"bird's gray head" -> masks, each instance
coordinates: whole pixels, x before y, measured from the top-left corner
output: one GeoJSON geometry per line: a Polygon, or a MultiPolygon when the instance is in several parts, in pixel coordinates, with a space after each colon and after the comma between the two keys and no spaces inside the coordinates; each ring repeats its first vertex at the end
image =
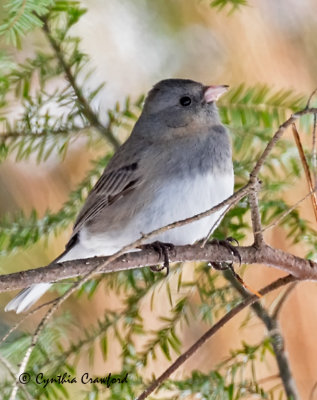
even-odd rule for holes
{"type": "MultiPolygon", "coordinates": [[[[142,114],[140,118],[140,123],[151,126],[151,132],[155,135],[166,136],[170,135],[175,136],[194,135],[198,132],[205,132],[211,127],[220,123],[218,112],[215,102],[221,95],[227,91],[228,86],[223,85],[219,86],[205,86],[202,84],[191,80],[179,79],[169,79],[161,81],[154,86],[147,96],[142,114]]],[[[147,128],[148,134],[152,135],[147,128]]]]}

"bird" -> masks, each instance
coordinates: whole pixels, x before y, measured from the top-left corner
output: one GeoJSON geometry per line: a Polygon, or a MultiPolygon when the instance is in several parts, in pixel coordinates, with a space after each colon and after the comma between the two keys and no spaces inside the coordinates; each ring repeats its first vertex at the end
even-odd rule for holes
{"type": "MultiPolygon", "coordinates": [[[[100,256],[109,256],[138,239],[144,234],[179,220],[185,219],[212,208],[233,194],[234,178],[231,143],[228,129],[222,124],[216,102],[228,89],[228,85],[207,85],[188,79],[174,79],[163,80],[154,85],[147,95],[140,117],[136,122],[128,139],[117,150],[97,182],[90,192],[75,222],[72,234],[63,253],[51,263],[100,256]]],[[[220,221],[224,208],[197,221],[162,232],[149,240],[158,243],[171,243],[175,245],[190,245],[206,237],[214,225],[220,221]]],[[[35,303],[50,287],[51,283],[34,284],[23,290],[6,305],[5,311],[13,310],[18,313],[25,311],[35,303]]]]}

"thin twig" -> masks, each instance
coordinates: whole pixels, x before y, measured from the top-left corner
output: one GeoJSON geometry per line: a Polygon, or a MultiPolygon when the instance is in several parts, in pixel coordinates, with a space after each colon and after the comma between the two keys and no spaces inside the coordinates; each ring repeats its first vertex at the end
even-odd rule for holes
{"type": "Polygon", "coordinates": [[[309,109],[310,108],[310,104],[313,97],[317,92],[317,87],[311,94],[308,99],[305,109],[309,109]]]}
{"type": "Polygon", "coordinates": [[[257,178],[255,178],[256,182],[252,189],[249,193],[249,198],[251,214],[252,225],[254,237],[254,244],[257,248],[261,247],[264,242],[262,231],[261,217],[259,209],[258,198],[258,193],[260,188],[260,184],[261,183],[257,182],[257,178]]]}
{"type": "MultiPolygon", "coordinates": [[[[12,29],[19,19],[23,16],[27,2],[27,0],[23,0],[21,5],[19,7],[19,11],[17,12],[12,20],[9,25],[5,28],[6,32],[8,32],[12,29]]],[[[22,28],[19,28],[19,32],[20,30],[22,28]]]]}
{"type": "Polygon", "coordinates": [[[49,135],[54,136],[69,136],[69,135],[74,133],[75,132],[78,134],[92,128],[96,129],[95,128],[95,127],[88,126],[84,126],[82,127],[74,127],[71,129],[65,130],[67,129],[46,130],[42,132],[23,132],[13,131],[4,133],[0,133],[0,143],[2,143],[10,139],[27,138],[37,138],[49,136],[49,135]]]}
{"type": "MultiPolygon", "coordinates": [[[[257,316],[264,324],[267,329],[268,333],[272,338],[272,344],[279,371],[279,376],[283,384],[288,399],[296,400],[299,399],[298,391],[290,368],[290,364],[286,353],[283,346],[284,340],[282,333],[277,320],[277,314],[270,316],[266,309],[262,306],[260,302],[256,302],[251,305],[251,307],[257,316]]],[[[246,289],[241,285],[229,271],[225,271],[224,276],[232,285],[244,298],[248,298],[250,295],[246,289]]],[[[287,287],[286,292],[288,293],[285,298],[284,295],[281,304],[285,301],[287,296],[297,283],[298,282],[293,282],[287,287]]]]}
{"type": "Polygon", "coordinates": [[[315,112],[314,117],[313,125],[312,140],[312,163],[314,182],[314,187],[316,187],[317,185],[317,150],[316,131],[317,119],[317,115],[315,112]]]}
{"type": "Polygon", "coordinates": [[[258,384],[262,384],[268,382],[272,380],[280,379],[280,375],[278,374],[274,375],[273,375],[266,377],[258,379],[257,382],[258,384]]]}
{"type": "Polygon", "coordinates": [[[201,245],[202,249],[206,244],[210,236],[216,228],[223,218],[226,213],[230,210],[232,206],[237,204],[240,199],[236,199],[235,201],[230,204],[225,208],[224,209],[219,216],[210,229],[208,233],[202,243],[201,245]]]}
{"type": "MultiPolygon", "coordinates": [[[[142,393],[136,400],[144,400],[166,380],[177,369],[190,357],[208,340],[221,328],[237,314],[248,306],[259,300],[256,295],[249,295],[247,299],[242,300],[240,304],[235,307],[230,311],[215,324],[203,335],[186,351],[174,361],[172,365],[167,369],[145,389],[142,393]]],[[[262,296],[287,284],[296,280],[293,276],[289,275],[278,279],[272,283],[268,285],[259,291],[262,296]]]]}
{"type": "Polygon", "coordinates": [[[283,123],[275,133],[272,138],[267,145],[265,149],[260,157],[256,163],[250,175],[252,178],[256,177],[259,173],[261,168],[264,163],[277,142],[282,136],[285,130],[293,123],[303,115],[312,114],[317,114],[317,108],[306,108],[294,114],[287,120],[283,123]]]}
{"type": "Polygon", "coordinates": [[[50,29],[46,18],[40,17],[43,23],[42,28],[52,47],[60,64],[64,71],[67,79],[70,84],[81,107],[83,113],[86,117],[90,124],[99,130],[103,136],[105,136],[113,146],[115,149],[119,149],[120,143],[117,138],[113,134],[111,127],[111,122],[110,120],[108,126],[103,126],[99,119],[97,115],[92,109],[89,103],[84,96],[81,89],[77,84],[74,76],[71,70],[70,66],[65,59],[61,46],[53,36],[50,29]]]}
{"type": "Polygon", "coordinates": [[[0,345],[5,342],[8,337],[15,331],[19,328],[18,327],[22,325],[24,321],[30,317],[32,315],[33,315],[41,309],[49,305],[50,305],[56,301],[56,298],[52,300],[40,305],[34,309],[29,311],[29,312],[14,325],[13,325],[7,333],[2,337],[0,341],[0,345]]]}
{"type": "Polygon", "coordinates": [[[275,226],[276,226],[288,215],[295,209],[297,208],[299,204],[300,204],[304,201],[310,196],[317,191],[317,186],[314,190],[314,191],[308,193],[294,204],[294,205],[289,208],[283,213],[275,220],[270,224],[262,229],[262,233],[263,232],[272,228],[275,226]]]}
{"type": "Polygon", "coordinates": [[[271,313],[271,317],[276,320],[278,319],[282,307],[292,291],[294,290],[297,285],[298,282],[295,282],[293,283],[287,287],[285,291],[275,306],[273,312],[271,313]]]}
{"type": "Polygon", "coordinates": [[[308,186],[308,188],[312,193],[313,191],[311,198],[316,221],[317,223],[317,201],[316,194],[314,191],[314,187],[312,180],[310,171],[306,158],[302,145],[298,131],[296,126],[293,122],[292,127],[293,135],[295,140],[303,167],[305,174],[308,186]]]}
{"type": "MultiPolygon", "coordinates": [[[[6,358],[5,358],[0,355],[0,361],[5,367],[8,371],[12,378],[14,379],[16,378],[15,375],[16,375],[15,371],[13,367],[6,358]]],[[[25,385],[21,384],[20,383],[20,387],[28,400],[32,400],[32,398],[28,391],[26,390],[25,385]]]]}
{"type": "Polygon", "coordinates": [[[28,362],[32,352],[35,346],[38,341],[40,334],[44,328],[49,319],[53,313],[57,308],[59,304],[58,300],[56,300],[53,304],[53,305],[45,315],[40,322],[35,331],[32,337],[31,343],[26,352],[25,356],[24,356],[19,369],[18,373],[16,374],[15,381],[13,385],[9,400],[15,400],[18,391],[19,385],[19,378],[25,371],[28,362]]]}

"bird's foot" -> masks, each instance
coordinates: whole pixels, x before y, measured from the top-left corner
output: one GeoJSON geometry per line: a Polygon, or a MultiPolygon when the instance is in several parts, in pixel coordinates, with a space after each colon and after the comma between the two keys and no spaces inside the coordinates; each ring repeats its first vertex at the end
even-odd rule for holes
{"type": "Polygon", "coordinates": [[[163,259],[163,265],[161,266],[151,266],[150,269],[155,272],[157,272],[162,271],[165,267],[167,272],[166,277],[169,273],[169,252],[171,251],[175,251],[175,247],[174,245],[170,243],[166,243],[158,241],[155,241],[155,242],[141,246],[142,249],[151,249],[157,252],[159,256],[159,260],[163,259]]]}
{"type": "MultiPolygon", "coordinates": [[[[241,265],[241,258],[240,254],[236,248],[232,243],[236,243],[239,247],[239,242],[235,239],[231,237],[229,237],[224,240],[213,239],[208,243],[213,244],[217,244],[218,246],[222,246],[229,250],[239,261],[239,265],[241,265]]],[[[232,269],[232,266],[233,262],[210,262],[213,268],[217,270],[221,270],[232,269]]]]}
{"type": "MultiPolygon", "coordinates": [[[[214,269],[223,271],[226,270],[230,270],[233,275],[244,288],[248,290],[255,295],[260,298],[263,296],[258,292],[246,284],[240,276],[235,272],[232,261],[228,262],[209,262],[209,263],[214,269]]],[[[239,247],[239,242],[235,239],[231,237],[229,237],[225,240],[220,240],[214,239],[209,242],[210,243],[224,246],[226,248],[231,251],[232,254],[237,257],[239,261],[239,265],[241,265],[241,257],[238,251],[232,244],[233,242],[237,244],[239,247]]]]}

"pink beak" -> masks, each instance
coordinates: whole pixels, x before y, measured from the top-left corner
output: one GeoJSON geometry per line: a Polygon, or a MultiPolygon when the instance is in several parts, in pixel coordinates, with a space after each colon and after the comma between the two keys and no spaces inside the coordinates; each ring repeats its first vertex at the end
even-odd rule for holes
{"type": "Polygon", "coordinates": [[[221,95],[225,93],[228,90],[229,86],[227,85],[214,85],[206,87],[204,94],[204,100],[208,103],[215,101],[217,101],[221,95]]]}

